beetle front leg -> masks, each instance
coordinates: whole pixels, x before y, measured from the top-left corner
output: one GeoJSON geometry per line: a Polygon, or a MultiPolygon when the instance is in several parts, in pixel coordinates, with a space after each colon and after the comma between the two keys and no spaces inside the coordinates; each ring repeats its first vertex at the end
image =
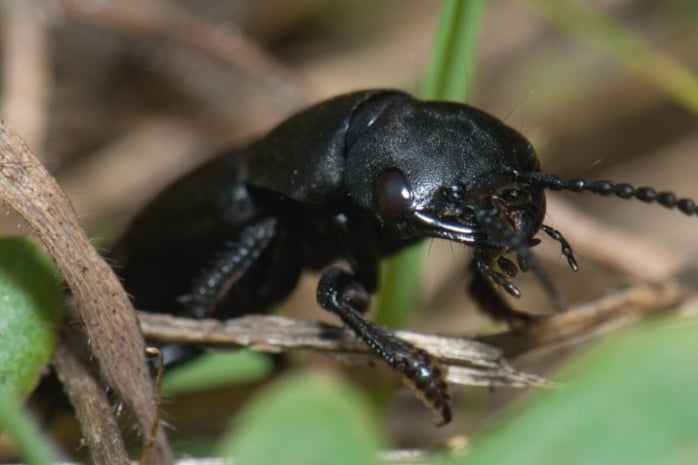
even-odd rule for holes
{"type": "Polygon", "coordinates": [[[367,309],[370,301],[370,295],[358,280],[350,274],[337,268],[332,268],[323,274],[318,285],[317,300],[321,307],[337,315],[367,346],[390,366],[401,374],[406,385],[429,407],[441,415],[443,425],[449,423],[452,417],[447,383],[445,382],[446,370],[430,355],[369,322],[363,315],[367,309]]]}
{"type": "Polygon", "coordinates": [[[490,274],[483,270],[482,262],[477,261],[485,259],[478,255],[471,263],[471,268],[473,272],[473,276],[468,288],[469,294],[476,302],[481,310],[492,318],[493,320],[506,322],[510,327],[514,328],[529,325],[537,320],[537,316],[512,308],[500,293],[495,284],[491,279],[490,274]]]}

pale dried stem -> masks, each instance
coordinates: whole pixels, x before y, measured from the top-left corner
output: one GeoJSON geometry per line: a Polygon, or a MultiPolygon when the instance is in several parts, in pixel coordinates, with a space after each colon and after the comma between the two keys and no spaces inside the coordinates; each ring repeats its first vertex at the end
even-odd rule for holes
{"type": "MultiPolygon", "coordinates": [[[[279,316],[251,315],[225,321],[211,320],[196,320],[165,315],[142,313],[139,316],[144,334],[151,341],[224,348],[248,347],[258,351],[279,352],[295,349],[302,349],[339,354],[345,359],[364,360],[375,355],[349,330],[313,321],[293,319],[279,316]]],[[[395,336],[411,343],[437,357],[448,370],[448,381],[455,384],[486,386],[509,386],[514,387],[549,386],[548,382],[537,376],[521,372],[515,369],[503,358],[500,350],[475,341],[458,338],[425,335],[407,331],[394,331],[395,336]]]]}
{"type": "MultiPolygon", "coordinates": [[[[503,358],[517,356],[529,351],[562,345],[574,345],[663,310],[675,307],[698,287],[698,279],[694,270],[689,270],[659,283],[641,283],[615,292],[590,302],[572,307],[569,311],[544,317],[532,326],[472,340],[421,334],[408,331],[394,331],[395,335],[430,353],[448,368],[448,380],[454,384],[521,387],[534,386],[550,386],[549,382],[537,376],[517,371],[503,358]]],[[[139,317],[145,338],[162,343],[171,343],[220,348],[248,347],[258,351],[278,352],[296,349],[303,349],[360,357],[375,357],[349,330],[313,321],[297,320],[278,316],[250,315],[226,321],[210,320],[198,320],[140,312],[139,317]]]]}
{"type": "Polygon", "coordinates": [[[106,396],[104,391],[95,378],[89,367],[75,355],[71,343],[75,340],[64,337],[54,353],[52,363],[65,391],[74,407],[81,426],[83,437],[88,446],[93,464],[131,464],[110,403],[106,396]]]}
{"type": "MultiPolygon", "coordinates": [[[[4,124],[0,124],[0,197],[22,216],[45,246],[72,292],[76,310],[84,327],[92,351],[106,380],[136,417],[141,431],[146,437],[156,417],[157,408],[151,381],[144,357],[144,343],[132,305],[117,277],[96,251],[78,224],[77,217],[68,199],[51,176],[31,153],[21,138],[4,124]]],[[[172,457],[164,432],[160,429],[157,445],[152,455],[156,463],[171,463],[172,457]]]]}
{"type": "Polygon", "coordinates": [[[0,115],[19,132],[32,150],[40,156],[43,152],[43,145],[46,135],[48,107],[48,100],[52,86],[52,79],[48,49],[48,36],[47,23],[41,2],[36,0],[9,0],[2,5],[4,16],[2,99],[0,106],[0,115]]]}
{"type": "Polygon", "coordinates": [[[616,291],[592,301],[575,306],[564,312],[542,317],[537,324],[517,330],[478,338],[478,340],[501,348],[507,357],[515,357],[533,350],[548,349],[573,346],[605,334],[614,329],[628,325],[648,316],[655,315],[664,310],[676,308],[681,302],[695,292],[698,287],[698,278],[696,270],[690,269],[660,282],[654,283],[641,283],[616,291]]]}
{"type": "MultiPolygon", "coordinates": [[[[380,456],[381,462],[387,465],[427,465],[437,463],[441,463],[441,461],[436,459],[435,456],[427,451],[416,449],[401,449],[396,450],[389,450],[380,452],[380,456]]],[[[183,458],[175,461],[173,465],[235,465],[236,461],[232,458],[210,457],[208,458],[183,458]]],[[[62,462],[55,465],[82,465],[78,462],[62,462]]],[[[134,461],[129,463],[133,465],[139,465],[134,461]]]]}

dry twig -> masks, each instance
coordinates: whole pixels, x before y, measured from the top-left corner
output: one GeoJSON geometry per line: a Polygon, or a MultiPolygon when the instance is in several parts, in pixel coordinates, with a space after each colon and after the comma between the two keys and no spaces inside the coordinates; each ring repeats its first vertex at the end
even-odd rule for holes
{"type": "Polygon", "coordinates": [[[201,159],[192,155],[200,152],[206,144],[196,132],[182,121],[169,118],[157,117],[145,120],[130,132],[112,141],[94,153],[79,165],[64,171],[59,179],[64,190],[69,195],[77,211],[83,216],[83,220],[89,220],[94,223],[99,219],[115,217],[114,213],[132,212],[142,206],[136,199],[148,199],[164,188],[165,184],[193,167],[201,159]],[[114,179],[119,179],[118,183],[110,182],[114,179]]]}
{"type": "MultiPolygon", "coordinates": [[[[436,462],[435,457],[424,450],[408,449],[402,450],[390,450],[381,452],[380,457],[383,463],[387,465],[428,465],[436,462]]],[[[235,460],[228,458],[211,457],[209,458],[185,458],[174,461],[174,465],[235,465],[235,460]]],[[[63,462],[55,465],[82,465],[77,462],[63,462]]],[[[132,465],[138,465],[138,462],[127,462],[132,465]]]]}
{"type": "MultiPolygon", "coordinates": [[[[249,347],[255,350],[270,352],[279,352],[294,349],[307,349],[363,358],[374,355],[371,351],[348,330],[314,321],[292,319],[279,316],[251,315],[225,321],[211,320],[195,320],[167,315],[140,313],[139,316],[144,334],[148,339],[163,342],[214,347],[249,347]]],[[[536,386],[549,386],[548,382],[537,376],[521,372],[513,368],[502,356],[501,351],[481,343],[464,339],[425,335],[406,331],[396,331],[395,335],[436,356],[448,369],[447,379],[454,384],[521,387],[536,386]]]]}
{"type": "Polygon", "coordinates": [[[48,101],[52,85],[47,43],[47,26],[43,6],[37,0],[13,0],[3,3],[4,23],[3,72],[2,80],[3,86],[2,103],[0,113],[23,137],[34,152],[41,155],[47,124],[46,120],[48,101]]]}
{"type": "Polygon", "coordinates": [[[478,340],[501,348],[508,357],[515,357],[532,350],[547,349],[575,345],[606,333],[613,329],[633,323],[644,317],[655,314],[662,310],[674,308],[698,288],[698,270],[689,269],[664,281],[656,283],[640,283],[614,292],[589,302],[575,306],[564,312],[542,317],[538,323],[527,328],[478,338],[478,340]]]}
{"type": "MultiPolygon", "coordinates": [[[[90,342],[90,347],[98,362],[103,375],[138,420],[141,431],[146,437],[156,416],[156,406],[152,386],[144,356],[144,343],[132,305],[117,277],[96,251],[80,227],[71,204],[54,180],[31,153],[21,138],[4,124],[0,124],[0,197],[24,218],[46,247],[72,292],[76,309],[90,342]]],[[[172,457],[164,432],[161,428],[153,455],[158,463],[171,463],[172,457]]]]}
{"type": "Polygon", "coordinates": [[[76,338],[64,337],[53,355],[52,363],[59,378],[75,410],[80,423],[83,436],[87,443],[93,463],[102,464],[131,464],[118,426],[111,405],[102,388],[95,379],[89,367],[84,364],[75,354],[72,347],[75,343],[76,338]]]}
{"type": "Polygon", "coordinates": [[[296,108],[306,103],[308,92],[294,73],[260,49],[240,31],[231,32],[222,28],[215,28],[178,7],[172,2],[152,1],[146,3],[135,0],[125,0],[105,2],[97,9],[86,9],[73,0],[59,0],[60,5],[66,14],[76,19],[108,29],[115,30],[130,37],[154,39],[175,43],[204,53],[243,72],[253,81],[261,83],[284,104],[284,108],[296,108]]]}
{"type": "MultiPolygon", "coordinates": [[[[449,368],[448,380],[454,384],[519,387],[551,385],[542,378],[515,370],[504,358],[518,356],[528,351],[545,347],[576,344],[661,310],[674,307],[698,287],[697,271],[689,270],[660,283],[641,283],[615,292],[590,302],[576,306],[565,312],[545,317],[531,327],[480,338],[476,341],[461,338],[433,336],[406,331],[395,331],[395,335],[427,351],[449,368]]],[[[250,315],[227,321],[209,320],[195,320],[167,315],[141,313],[139,315],[144,336],[153,341],[213,347],[249,347],[255,350],[277,352],[295,349],[304,349],[348,355],[373,356],[371,352],[349,330],[313,321],[296,320],[278,316],[250,315]]]]}
{"type": "Polygon", "coordinates": [[[155,392],[157,408],[156,416],[152,424],[151,429],[145,441],[144,445],[138,465],[145,465],[149,463],[150,454],[155,445],[157,440],[158,430],[161,421],[162,395],[162,383],[164,372],[164,359],[161,351],[155,347],[149,347],[145,350],[149,355],[157,357],[158,361],[158,367],[155,379],[155,392]]]}

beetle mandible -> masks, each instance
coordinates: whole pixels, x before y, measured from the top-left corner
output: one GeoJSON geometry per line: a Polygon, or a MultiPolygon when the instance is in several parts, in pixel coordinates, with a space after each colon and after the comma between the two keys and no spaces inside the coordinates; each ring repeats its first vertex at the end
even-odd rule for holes
{"type": "Polygon", "coordinates": [[[531,317],[510,307],[499,290],[518,297],[521,291],[509,280],[519,271],[533,270],[554,301],[560,307],[559,293],[529,250],[540,241],[534,237],[540,230],[558,242],[572,269],[578,269],[571,247],[560,232],[542,223],[546,210],[545,189],[613,195],[676,208],[688,215],[698,215],[695,202],[666,192],[607,181],[568,180],[542,172],[532,145],[516,131],[484,111],[459,103],[421,101],[397,90],[369,90],[347,94],[319,103],[287,119],[263,138],[242,149],[222,154],[169,186],[136,216],[113,250],[118,271],[139,310],[174,312],[195,317],[229,318],[245,313],[266,311],[291,293],[303,269],[322,270],[341,257],[349,264],[350,272],[334,267],[324,270],[317,288],[318,305],[335,314],[384,361],[402,375],[408,385],[447,423],[451,420],[450,398],[444,370],[431,356],[370,323],[364,315],[378,286],[378,268],[380,260],[423,238],[441,238],[472,247],[475,273],[469,290],[486,313],[511,323],[526,321],[531,317]]]}

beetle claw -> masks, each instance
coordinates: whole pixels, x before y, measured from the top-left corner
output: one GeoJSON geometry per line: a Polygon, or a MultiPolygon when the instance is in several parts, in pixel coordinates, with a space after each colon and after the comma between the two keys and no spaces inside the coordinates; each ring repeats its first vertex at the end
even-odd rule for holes
{"type": "MultiPolygon", "coordinates": [[[[497,286],[502,288],[510,295],[517,298],[521,297],[521,292],[519,288],[505,277],[503,274],[493,269],[490,263],[490,259],[480,252],[476,252],[475,259],[478,270],[482,275],[488,278],[497,286]]],[[[504,260],[506,268],[510,265],[515,268],[514,264],[506,258],[500,257],[499,256],[498,261],[504,260]]]]}

